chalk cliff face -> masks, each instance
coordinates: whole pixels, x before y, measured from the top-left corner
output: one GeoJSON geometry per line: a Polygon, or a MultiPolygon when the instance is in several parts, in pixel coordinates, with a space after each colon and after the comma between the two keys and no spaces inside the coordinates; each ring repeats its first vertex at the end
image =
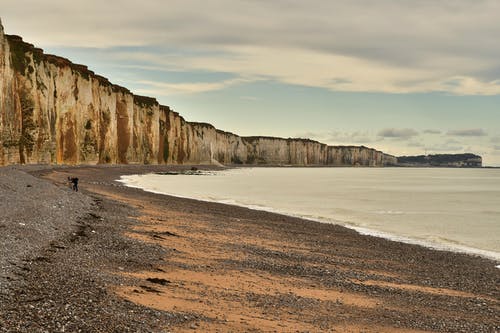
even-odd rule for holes
{"type": "Polygon", "coordinates": [[[243,137],[216,129],[210,124],[188,122],[167,106],[162,106],[153,98],[135,95],[125,88],[112,84],[105,78],[95,74],[85,66],[74,64],[63,58],[46,54],[42,50],[22,41],[21,37],[5,35],[0,23],[0,165],[24,163],[77,164],[112,163],[181,164],[226,164],[372,166],[396,165],[396,157],[362,146],[330,146],[308,139],[288,139],[268,137],[243,137]]]}

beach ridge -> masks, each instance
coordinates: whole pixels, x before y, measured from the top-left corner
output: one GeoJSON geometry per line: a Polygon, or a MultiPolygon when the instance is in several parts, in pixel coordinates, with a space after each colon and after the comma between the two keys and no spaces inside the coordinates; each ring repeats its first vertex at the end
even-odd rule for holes
{"type": "MultiPolygon", "coordinates": [[[[78,223],[29,255],[41,259],[18,263],[23,274],[2,290],[0,306],[0,331],[21,332],[86,330],[136,332],[232,331],[323,332],[492,332],[499,329],[499,272],[492,261],[468,255],[434,250],[363,235],[339,226],[318,223],[281,215],[238,207],[159,195],[127,187],[116,181],[122,175],[161,171],[186,170],[189,166],[85,166],[72,168],[25,169],[14,172],[26,172],[50,181],[53,191],[68,197],[71,204],[84,202],[74,218],[78,223]],[[64,183],[68,175],[79,177],[81,191],[75,195],[64,183]]],[[[7,177],[12,169],[1,168],[7,177]]],[[[0,188],[5,194],[13,189],[0,188]]]]}

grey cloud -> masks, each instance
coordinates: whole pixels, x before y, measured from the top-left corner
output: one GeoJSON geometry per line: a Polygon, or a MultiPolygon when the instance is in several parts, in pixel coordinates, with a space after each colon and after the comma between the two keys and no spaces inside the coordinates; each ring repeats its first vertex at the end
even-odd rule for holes
{"type": "Polygon", "coordinates": [[[494,148],[494,150],[500,151],[500,145],[496,145],[492,147],[494,148]]]}
{"type": "Polygon", "coordinates": [[[492,137],[490,140],[491,142],[496,143],[500,143],[500,136],[495,136],[497,137],[492,137]]]}
{"type": "Polygon", "coordinates": [[[426,153],[439,152],[454,152],[463,151],[465,147],[461,146],[455,145],[450,145],[444,144],[446,145],[440,145],[426,146],[425,149],[428,152],[426,153]]]}
{"type": "Polygon", "coordinates": [[[351,80],[344,78],[335,78],[330,81],[331,83],[336,85],[339,84],[348,84],[353,83],[352,80],[351,80]]]}
{"type": "Polygon", "coordinates": [[[439,130],[431,129],[427,129],[423,131],[423,133],[430,134],[441,134],[441,131],[439,130]]]}
{"type": "MultiPolygon", "coordinates": [[[[499,78],[500,60],[500,45],[497,41],[500,31],[498,16],[500,9],[500,1],[417,1],[379,0],[375,6],[370,0],[353,1],[349,0],[271,1],[221,0],[215,2],[194,0],[148,0],[138,5],[136,0],[109,1],[91,0],[76,3],[63,0],[32,1],[27,0],[2,0],[2,14],[7,31],[22,35],[28,40],[43,46],[63,45],[68,46],[166,45],[176,48],[217,48],[224,50],[231,46],[288,48],[314,50],[327,54],[343,55],[384,64],[396,68],[408,68],[435,73],[442,81],[455,76],[471,76],[482,82],[490,82],[499,78]]],[[[450,80],[450,89],[454,89],[460,81],[450,80]]],[[[340,78],[337,84],[348,83],[349,78],[340,78]]]]}
{"type": "Polygon", "coordinates": [[[479,70],[476,74],[486,80],[491,81],[498,80],[500,77],[500,64],[497,64],[482,70],[479,70]]]}
{"type": "MultiPolygon", "coordinates": [[[[298,1],[260,1],[256,6],[254,1],[238,0],[222,0],[215,2],[201,2],[193,0],[171,0],[167,2],[158,0],[144,1],[138,9],[136,1],[124,0],[119,2],[120,11],[116,10],[117,1],[88,0],[77,4],[61,0],[37,2],[22,0],[7,0],[1,15],[21,20],[23,24],[38,26],[43,30],[61,28],[82,32],[74,23],[96,23],[102,33],[119,26],[124,35],[140,30],[145,38],[160,38],[159,42],[188,39],[195,43],[206,42],[219,44],[262,43],[269,45],[284,44],[355,56],[361,58],[404,64],[423,64],[429,55],[439,56],[463,54],[467,57],[487,55],[493,59],[497,58],[499,47],[495,41],[500,32],[496,13],[500,12],[500,3],[493,1],[484,1],[480,4],[464,0],[457,0],[452,3],[440,1],[418,1],[379,0],[375,7],[370,1],[326,1],[322,0],[298,1]],[[33,23],[25,21],[26,9],[39,14],[31,16],[33,23]],[[56,22],[46,21],[49,16],[59,17],[56,22]],[[82,15],[74,15],[76,11],[82,15]]],[[[87,31],[89,26],[83,25],[87,31]]]]}
{"type": "Polygon", "coordinates": [[[318,140],[324,139],[326,137],[326,133],[322,132],[303,132],[305,133],[300,133],[295,136],[295,137],[311,139],[318,140]]]}
{"type": "Polygon", "coordinates": [[[447,140],[446,140],[445,144],[450,145],[462,144],[462,142],[455,139],[449,139],[447,140]]]}
{"type": "Polygon", "coordinates": [[[363,131],[356,131],[352,132],[342,131],[332,131],[326,139],[326,141],[333,143],[344,144],[365,144],[370,143],[374,141],[373,137],[370,133],[363,131]]]}
{"type": "Polygon", "coordinates": [[[312,139],[322,142],[330,144],[367,144],[375,141],[374,140],[373,135],[367,132],[363,131],[356,131],[352,132],[346,131],[332,131],[330,132],[306,132],[296,135],[296,137],[300,137],[312,139]]]}
{"type": "Polygon", "coordinates": [[[387,128],[378,132],[378,136],[386,138],[393,138],[408,139],[417,135],[419,134],[416,130],[409,128],[398,129],[396,128],[387,128]]]}
{"type": "Polygon", "coordinates": [[[425,147],[423,146],[425,145],[420,142],[408,142],[407,145],[409,147],[425,147]]]}
{"type": "Polygon", "coordinates": [[[451,130],[446,133],[447,135],[452,136],[472,137],[486,136],[487,134],[483,129],[479,128],[475,128],[473,129],[467,129],[451,130]]]}

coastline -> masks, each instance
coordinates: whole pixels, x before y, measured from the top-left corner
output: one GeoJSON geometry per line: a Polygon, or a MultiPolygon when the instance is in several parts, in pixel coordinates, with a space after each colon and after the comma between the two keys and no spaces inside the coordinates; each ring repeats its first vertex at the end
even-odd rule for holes
{"type": "MultiPolygon", "coordinates": [[[[349,222],[335,216],[326,217],[318,215],[301,214],[283,209],[278,209],[274,207],[247,203],[241,200],[235,200],[226,198],[222,199],[214,198],[211,193],[209,197],[206,193],[196,191],[193,195],[180,194],[174,190],[168,190],[158,189],[155,184],[150,181],[139,185],[141,181],[133,176],[142,176],[147,174],[140,175],[128,175],[120,177],[118,181],[129,187],[143,190],[152,193],[180,198],[197,200],[207,202],[218,203],[274,213],[315,222],[339,225],[354,230],[363,235],[372,236],[398,242],[426,247],[435,250],[462,253],[485,258],[493,261],[496,267],[500,268],[500,252],[491,249],[476,247],[462,242],[456,239],[428,239],[415,236],[398,234],[398,233],[375,228],[358,223],[349,222]]],[[[211,171],[197,173],[194,175],[211,175],[215,173],[211,171]]],[[[186,175],[193,175],[189,170],[186,175]]],[[[262,168],[269,168],[269,166],[265,166],[262,168]]],[[[245,167],[251,169],[256,167],[245,167]]]]}
{"type": "Polygon", "coordinates": [[[54,312],[46,312],[46,327],[61,332],[61,326],[84,329],[99,328],[102,332],[123,331],[183,332],[188,331],[287,331],[400,332],[491,332],[499,329],[498,315],[500,291],[498,285],[500,274],[490,260],[457,253],[438,251],[363,235],[339,226],[313,222],[287,216],[216,203],[210,203],[155,194],[123,186],[115,180],[121,175],[171,170],[187,170],[186,166],[87,166],[42,169],[19,168],[50,181],[78,203],[84,197],[93,199],[93,205],[81,208],[88,218],[80,229],[80,236],[71,242],[72,232],[56,239],[65,247],[44,253],[45,260],[38,260],[12,285],[0,303],[0,331],[15,331],[5,318],[20,318],[15,322],[34,331],[43,329],[29,324],[49,299],[54,301],[54,312]],[[58,280],[76,281],[71,276],[72,271],[85,276],[70,294],[60,300],[55,294],[61,287],[47,285],[33,286],[42,276],[63,275],[58,280]],[[70,193],[63,182],[69,174],[80,177],[81,194],[70,193]],[[68,312],[76,313],[82,291],[86,291],[85,314],[65,317],[68,312]],[[23,289],[32,291],[28,303],[14,303],[25,297],[18,293],[23,289]],[[33,293],[43,295],[37,302],[33,293]],[[94,301],[89,307],[88,297],[94,301]]]}

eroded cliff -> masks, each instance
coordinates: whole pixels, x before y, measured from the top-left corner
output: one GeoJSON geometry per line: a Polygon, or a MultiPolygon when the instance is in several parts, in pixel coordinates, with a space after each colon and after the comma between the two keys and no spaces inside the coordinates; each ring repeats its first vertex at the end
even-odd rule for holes
{"type": "Polygon", "coordinates": [[[160,105],[154,98],[135,95],[125,88],[112,84],[105,78],[96,74],[83,65],[74,64],[66,59],[48,54],[24,41],[19,36],[5,35],[0,22],[0,165],[23,163],[80,164],[111,163],[135,163],[158,164],[167,163],[190,164],[230,164],[368,166],[396,165],[396,157],[362,146],[330,146],[307,139],[288,139],[269,137],[243,137],[216,129],[210,124],[188,122],[167,106],[160,105]]]}

